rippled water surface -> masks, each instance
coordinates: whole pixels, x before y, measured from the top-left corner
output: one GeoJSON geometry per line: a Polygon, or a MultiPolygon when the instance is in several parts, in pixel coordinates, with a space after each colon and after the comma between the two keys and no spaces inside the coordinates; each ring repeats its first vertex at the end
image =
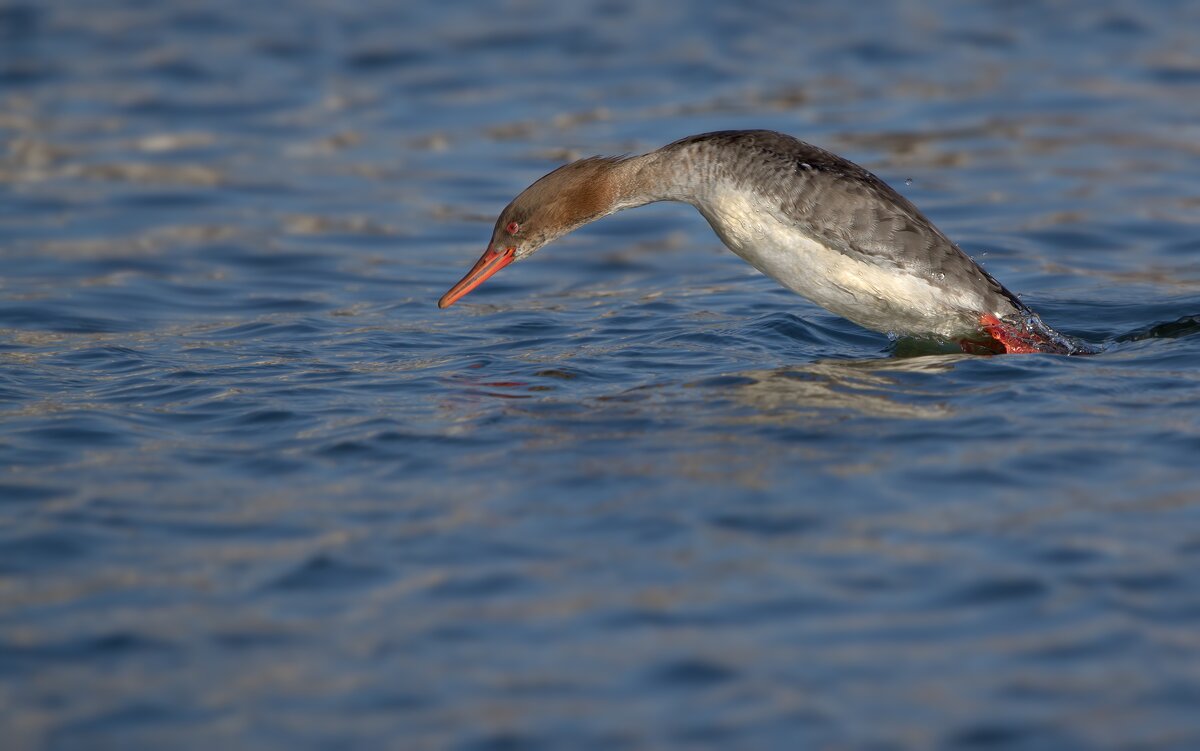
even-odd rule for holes
{"type": "Polygon", "coordinates": [[[1198,749],[1200,744],[1200,14],[1195,3],[728,3],[688,7],[606,0],[591,2],[27,2],[0,0],[0,712],[5,748],[810,749],[1198,749]],[[691,207],[660,204],[615,216],[556,243],[443,312],[434,302],[482,252],[496,214],[526,184],[570,157],[645,151],[692,132],[753,126],[783,130],[853,158],[892,183],[1054,326],[1105,348],[1097,357],[935,355],[857,328],[781,289],[726,251],[691,207]]]}

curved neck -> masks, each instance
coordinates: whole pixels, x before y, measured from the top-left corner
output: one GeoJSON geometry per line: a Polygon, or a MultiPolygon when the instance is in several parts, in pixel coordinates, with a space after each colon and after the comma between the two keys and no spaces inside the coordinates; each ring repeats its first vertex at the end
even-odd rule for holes
{"type": "Polygon", "coordinates": [[[613,165],[611,177],[615,186],[612,212],[660,201],[675,201],[698,205],[705,186],[695,161],[684,157],[680,152],[659,150],[626,159],[613,165]]]}
{"type": "Polygon", "coordinates": [[[519,211],[528,205],[540,215],[538,224],[544,228],[535,248],[603,217],[622,210],[660,201],[677,201],[693,204],[705,212],[705,197],[714,190],[712,164],[685,151],[668,147],[637,156],[623,158],[593,157],[565,165],[527,188],[512,204],[519,211]]]}

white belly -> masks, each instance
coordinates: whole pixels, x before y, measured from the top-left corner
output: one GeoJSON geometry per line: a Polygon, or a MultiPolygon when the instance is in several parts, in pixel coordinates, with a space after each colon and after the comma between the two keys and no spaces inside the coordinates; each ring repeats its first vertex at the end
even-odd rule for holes
{"type": "Polygon", "coordinates": [[[855,259],[803,234],[794,224],[738,191],[730,190],[711,196],[698,207],[723,242],[736,254],[784,286],[832,312],[869,329],[900,335],[956,337],[977,328],[977,314],[985,308],[977,293],[955,291],[915,274],[855,259]]]}

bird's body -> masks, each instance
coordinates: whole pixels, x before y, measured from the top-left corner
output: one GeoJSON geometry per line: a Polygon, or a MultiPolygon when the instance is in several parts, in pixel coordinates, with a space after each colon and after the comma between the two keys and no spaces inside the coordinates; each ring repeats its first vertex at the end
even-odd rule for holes
{"type": "Polygon", "coordinates": [[[894,335],[957,341],[968,351],[1076,351],[1070,340],[1057,334],[938,230],[911,202],[866,170],[838,156],[784,134],[768,131],[725,131],[688,137],[643,155],[625,158],[590,158],[563,166],[531,185],[504,210],[496,224],[491,245],[474,269],[438,303],[445,308],[509,262],[523,258],[553,239],[615,211],[658,201],[682,201],[696,207],[726,246],[757,269],[815,303],[866,328],[894,335]]]}

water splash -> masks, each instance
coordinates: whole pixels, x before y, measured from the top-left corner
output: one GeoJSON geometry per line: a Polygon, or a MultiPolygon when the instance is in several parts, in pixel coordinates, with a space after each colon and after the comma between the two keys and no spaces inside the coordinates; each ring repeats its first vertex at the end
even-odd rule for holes
{"type": "Polygon", "coordinates": [[[1091,355],[1098,354],[1104,350],[1103,346],[1094,345],[1077,338],[1060,333],[1045,323],[1039,315],[1031,311],[1025,311],[1018,316],[1010,316],[1003,319],[1006,324],[1018,327],[1032,339],[1039,340],[1039,350],[1049,353],[1072,355],[1091,355]]]}

